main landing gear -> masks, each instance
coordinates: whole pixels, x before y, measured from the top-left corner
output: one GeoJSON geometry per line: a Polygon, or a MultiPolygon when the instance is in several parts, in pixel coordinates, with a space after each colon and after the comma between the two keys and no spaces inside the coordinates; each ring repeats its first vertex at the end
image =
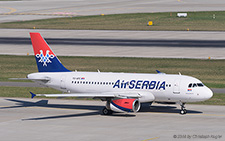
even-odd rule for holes
{"type": "Polygon", "coordinates": [[[180,104],[181,108],[180,114],[183,115],[187,113],[187,112],[184,105],[186,104],[181,102],[180,104]]]}
{"type": "Polygon", "coordinates": [[[113,111],[112,110],[108,110],[105,106],[102,110],[102,114],[105,115],[112,115],[113,111]]]}

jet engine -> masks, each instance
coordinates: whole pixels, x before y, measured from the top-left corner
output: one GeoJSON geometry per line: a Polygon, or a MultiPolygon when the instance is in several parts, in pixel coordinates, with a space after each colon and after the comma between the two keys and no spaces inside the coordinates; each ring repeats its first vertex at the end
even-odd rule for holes
{"type": "Polygon", "coordinates": [[[122,99],[112,99],[111,101],[107,101],[106,106],[107,109],[110,110],[114,111],[115,112],[138,112],[140,108],[140,103],[138,99],[130,98],[126,98],[122,99]]]}

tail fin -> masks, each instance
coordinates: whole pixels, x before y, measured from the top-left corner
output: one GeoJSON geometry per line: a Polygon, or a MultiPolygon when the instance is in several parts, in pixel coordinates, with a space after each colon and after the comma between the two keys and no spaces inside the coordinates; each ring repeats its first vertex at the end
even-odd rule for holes
{"type": "Polygon", "coordinates": [[[37,65],[39,72],[68,72],[69,70],[65,68],[57,57],[51,49],[50,47],[43,38],[40,34],[41,33],[30,33],[31,41],[32,43],[35,56],[37,65]]]}

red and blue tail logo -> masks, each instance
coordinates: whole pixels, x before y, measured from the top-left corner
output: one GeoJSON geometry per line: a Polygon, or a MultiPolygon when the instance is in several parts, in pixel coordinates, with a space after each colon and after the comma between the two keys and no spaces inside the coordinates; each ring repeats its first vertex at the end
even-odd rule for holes
{"type": "Polygon", "coordinates": [[[46,51],[46,55],[43,54],[43,50],[40,50],[40,54],[36,54],[35,57],[39,59],[39,61],[37,61],[43,63],[43,66],[47,66],[47,63],[51,63],[53,62],[49,59],[52,59],[56,56],[53,54],[49,54],[50,51],[48,50],[46,51]]]}
{"type": "Polygon", "coordinates": [[[69,70],[64,67],[61,63],[57,57],[53,52],[49,46],[39,33],[30,33],[31,39],[36,60],[37,65],[39,72],[68,72],[69,70]]]}

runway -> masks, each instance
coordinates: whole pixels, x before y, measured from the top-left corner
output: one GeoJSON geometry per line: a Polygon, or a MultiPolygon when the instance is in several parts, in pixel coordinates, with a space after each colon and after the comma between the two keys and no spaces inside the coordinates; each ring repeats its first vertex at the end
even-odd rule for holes
{"type": "Polygon", "coordinates": [[[189,58],[208,59],[209,56],[212,59],[225,59],[224,53],[225,51],[225,32],[203,32],[171,31],[121,31],[99,30],[40,30],[18,29],[0,29],[0,54],[17,55],[22,55],[33,54],[33,52],[29,35],[29,32],[40,32],[47,41],[54,51],[58,56],[90,56],[113,57],[135,57],[158,58],[189,58]]]}
{"type": "Polygon", "coordinates": [[[26,141],[35,140],[53,140],[58,141],[65,140],[69,141],[76,140],[82,140],[86,141],[91,140],[102,140],[115,141],[119,140],[123,141],[127,140],[136,141],[159,140],[188,140],[192,139],[199,140],[204,137],[211,140],[224,140],[225,120],[225,106],[220,106],[192,105],[187,105],[188,115],[179,115],[179,105],[162,105],[154,104],[150,109],[147,104],[142,107],[141,111],[135,114],[131,113],[127,114],[123,113],[117,113],[111,116],[103,116],[98,113],[103,107],[105,102],[97,101],[69,100],[60,100],[54,99],[48,100],[19,98],[0,98],[0,136],[3,141],[13,141],[22,140],[26,141]]]}
{"type": "MultiPolygon", "coordinates": [[[[119,47],[117,46],[130,47],[134,46],[139,47],[186,47],[211,48],[225,48],[225,40],[175,40],[163,40],[157,39],[159,40],[148,39],[150,40],[142,39],[115,39],[95,39],[89,38],[91,39],[75,38],[45,38],[45,40],[49,43],[47,44],[56,45],[63,45],[84,46],[112,46],[119,47]]],[[[17,37],[11,38],[7,37],[3,37],[1,38],[0,39],[0,44],[8,44],[25,45],[29,45],[32,43],[31,42],[30,38],[25,38],[17,37]]]]}
{"type": "Polygon", "coordinates": [[[64,1],[50,0],[46,1],[34,0],[25,1],[0,1],[0,22],[20,21],[29,20],[51,18],[58,17],[62,17],[92,15],[109,14],[130,13],[139,13],[156,12],[189,11],[220,11],[225,10],[225,4],[224,0],[218,0],[214,1],[208,0],[163,0],[151,1],[141,0],[137,1],[131,0],[113,0],[115,1],[97,0],[93,1],[87,0],[68,0],[64,1]]]}

